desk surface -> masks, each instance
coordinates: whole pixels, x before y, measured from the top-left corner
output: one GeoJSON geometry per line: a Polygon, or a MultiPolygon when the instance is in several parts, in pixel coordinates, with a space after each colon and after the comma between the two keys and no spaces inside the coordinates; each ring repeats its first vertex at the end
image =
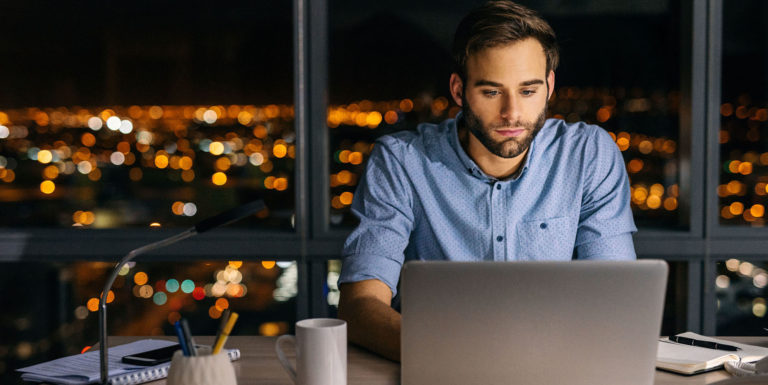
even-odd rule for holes
{"type": "MultiPolygon", "coordinates": [[[[242,355],[241,359],[233,363],[236,372],[239,385],[289,385],[293,384],[277,359],[274,350],[275,338],[258,336],[233,336],[228,339],[227,347],[240,349],[242,355]]],[[[385,359],[354,346],[350,346],[348,350],[348,385],[362,384],[371,385],[394,385],[399,384],[400,374],[400,364],[385,359]]],[[[729,374],[722,370],[688,377],[656,370],[655,385],[698,384],[709,384],[730,378],[729,374]]],[[[720,337],[738,342],[768,347],[768,338],[760,337],[720,337]]],[[[110,345],[117,345],[140,339],[145,337],[109,337],[110,345]]],[[[213,337],[196,337],[196,342],[202,344],[211,344],[213,337]]],[[[165,381],[156,381],[149,384],[156,385],[165,384],[165,381]]],[[[288,351],[289,358],[295,357],[292,351],[288,351]]]]}

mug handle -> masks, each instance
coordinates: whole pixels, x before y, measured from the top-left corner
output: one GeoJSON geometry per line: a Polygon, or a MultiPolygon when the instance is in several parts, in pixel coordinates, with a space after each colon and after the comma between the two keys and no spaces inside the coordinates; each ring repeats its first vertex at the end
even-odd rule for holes
{"type": "Polygon", "coordinates": [[[289,375],[295,384],[297,384],[297,375],[296,370],[291,364],[282,349],[282,345],[286,342],[292,342],[295,347],[296,341],[295,336],[291,335],[283,335],[277,338],[275,348],[278,358],[278,359],[289,375]]]}

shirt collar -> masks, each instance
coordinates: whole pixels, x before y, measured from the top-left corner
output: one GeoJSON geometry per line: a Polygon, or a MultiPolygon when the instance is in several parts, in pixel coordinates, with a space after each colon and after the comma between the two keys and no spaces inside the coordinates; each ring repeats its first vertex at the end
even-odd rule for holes
{"type": "MultiPolygon", "coordinates": [[[[498,180],[489,176],[483,172],[475,162],[471,159],[462,146],[458,137],[458,123],[462,116],[461,110],[453,120],[449,121],[449,136],[448,140],[451,147],[458,157],[461,164],[466,172],[475,177],[486,180],[498,180]]],[[[520,168],[512,175],[504,180],[516,180],[523,175],[530,166],[531,159],[533,156],[536,140],[536,138],[534,138],[520,168]]]]}

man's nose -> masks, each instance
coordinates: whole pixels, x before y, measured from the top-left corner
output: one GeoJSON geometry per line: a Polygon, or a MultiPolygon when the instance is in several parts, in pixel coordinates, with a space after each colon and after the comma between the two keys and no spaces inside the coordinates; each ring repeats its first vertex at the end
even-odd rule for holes
{"type": "Polygon", "coordinates": [[[513,95],[505,94],[502,99],[502,104],[500,113],[502,118],[512,121],[518,121],[521,113],[521,109],[519,103],[519,98],[517,98],[513,95]]]}

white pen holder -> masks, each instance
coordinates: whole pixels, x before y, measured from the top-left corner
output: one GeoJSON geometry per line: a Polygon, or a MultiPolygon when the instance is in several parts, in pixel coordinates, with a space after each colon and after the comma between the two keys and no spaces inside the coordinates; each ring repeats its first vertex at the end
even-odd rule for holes
{"type": "Polygon", "coordinates": [[[198,356],[184,356],[180,350],[175,352],[172,359],[166,383],[169,385],[236,385],[237,383],[234,368],[227,353],[224,349],[218,354],[212,355],[209,348],[198,347],[198,356]]]}

